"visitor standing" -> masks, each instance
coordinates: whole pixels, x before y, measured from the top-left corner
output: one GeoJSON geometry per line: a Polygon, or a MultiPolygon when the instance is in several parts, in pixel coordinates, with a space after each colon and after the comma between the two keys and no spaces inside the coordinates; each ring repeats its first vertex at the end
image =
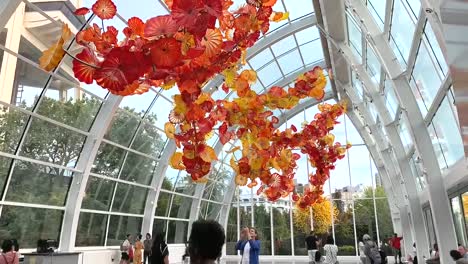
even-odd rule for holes
{"type": "Polygon", "coordinates": [[[308,250],[309,262],[312,263],[315,261],[315,255],[318,249],[319,241],[314,231],[311,231],[309,235],[305,239],[307,250],[308,250]]]}
{"type": "Polygon", "coordinates": [[[397,263],[401,264],[401,260],[402,256],[401,251],[401,240],[404,238],[398,236],[396,232],[393,237],[390,240],[390,244],[393,250],[393,252],[395,259],[395,263],[397,263]]]}
{"type": "Polygon", "coordinates": [[[213,220],[198,220],[193,223],[188,243],[188,250],[190,257],[190,264],[215,264],[220,257],[222,253],[222,249],[225,242],[225,233],[223,227],[217,222],[213,220]]]}
{"type": "Polygon", "coordinates": [[[17,252],[15,250],[14,241],[12,240],[4,240],[2,244],[2,253],[0,257],[0,264],[19,264],[19,260],[17,252]]]}
{"type": "Polygon", "coordinates": [[[236,246],[236,250],[240,251],[242,257],[241,264],[258,264],[259,262],[260,242],[256,228],[244,228],[242,232],[242,236],[241,240],[237,242],[236,246]]]}
{"type": "Polygon", "coordinates": [[[366,257],[365,252],[365,245],[363,241],[359,241],[359,253],[360,259],[362,264],[370,264],[370,260],[366,257]]]}
{"type": "Polygon", "coordinates": [[[150,259],[152,243],[151,234],[147,233],[146,235],[146,239],[144,241],[144,264],[146,264],[148,259],[148,263],[151,263],[151,259],[150,259]]]}
{"type": "Polygon", "coordinates": [[[324,263],[329,264],[334,264],[338,263],[337,259],[338,247],[334,244],[334,240],[332,236],[328,236],[326,242],[326,243],[323,248],[325,252],[325,259],[324,263]]]}
{"type": "Polygon", "coordinates": [[[137,235],[137,239],[135,242],[135,249],[133,261],[134,264],[141,264],[143,259],[142,254],[143,254],[144,246],[142,242],[141,243],[142,235],[140,234],[137,235]]]}
{"type": "Polygon", "coordinates": [[[130,260],[129,255],[129,251],[131,247],[130,238],[131,240],[131,235],[129,234],[127,234],[126,238],[122,243],[120,247],[121,255],[121,260],[128,261],[130,260]]]}
{"type": "Polygon", "coordinates": [[[466,260],[458,250],[452,250],[451,249],[450,254],[452,258],[455,262],[457,264],[468,264],[468,260],[466,260]]]}
{"type": "Polygon", "coordinates": [[[363,236],[363,240],[365,247],[364,251],[366,256],[371,264],[381,264],[382,262],[381,256],[377,245],[376,244],[367,233],[363,236]]]}
{"type": "Polygon", "coordinates": [[[153,245],[152,247],[150,261],[151,259],[151,264],[169,264],[169,252],[167,244],[166,244],[164,239],[165,235],[162,233],[158,233],[160,234],[155,235],[153,239],[153,245]]]}

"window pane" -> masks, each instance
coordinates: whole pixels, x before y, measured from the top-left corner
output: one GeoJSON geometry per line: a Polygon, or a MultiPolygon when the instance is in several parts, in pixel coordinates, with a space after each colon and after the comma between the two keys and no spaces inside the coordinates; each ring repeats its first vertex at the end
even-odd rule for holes
{"type": "Polygon", "coordinates": [[[448,99],[447,96],[443,101],[438,110],[433,120],[433,124],[436,132],[446,160],[448,167],[454,164],[465,156],[463,144],[462,139],[460,133],[460,129],[457,123],[456,117],[452,111],[451,103],[448,99]]]}
{"type": "Polygon", "coordinates": [[[38,208],[17,207],[11,206],[3,206],[2,213],[0,220],[0,237],[3,239],[17,239],[21,248],[36,248],[38,239],[51,239],[59,241],[61,227],[62,223],[63,211],[38,208]]]}
{"type": "Polygon", "coordinates": [[[300,51],[302,54],[304,60],[304,64],[307,65],[323,60],[323,52],[320,40],[316,40],[300,46],[300,51]]]}
{"type": "MultiPolygon", "coordinates": [[[[128,109],[122,110],[124,109],[119,109],[114,116],[112,123],[109,128],[105,136],[105,138],[124,146],[128,146],[131,140],[131,139],[135,132],[137,127],[140,120],[133,115],[129,114],[133,111],[128,109]]],[[[133,114],[137,115],[136,113],[133,114]]]]}
{"type": "MultiPolygon", "coordinates": [[[[12,159],[7,158],[0,156],[0,190],[4,190],[4,186],[6,182],[9,172],[11,165],[13,161],[12,159]]],[[[3,191],[1,192],[2,196],[3,196],[3,191]]]]}
{"type": "Polygon", "coordinates": [[[395,116],[398,106],[398,100],[395,93],[394,88],[390,80],[388,79],[386,79],[384,84],[385,86],[385,93],[386,105],[391,115],[392,119],[396,117],[395,116]]]}
{"type": "Polygon", "coordinates": [[[157,201],[157,205],[155,213],[155,216],[168,216],[169,204],[171,200],[171,194],[163,192],[160,192],[157,201]]]}
{"type": "Polygon", "coordinates": [[[105,143],[101,143],[91,171],[91,172],[115,178],[117,178],[119,173],[120,168],[124,159],[125,154],[125,150],[119,147],[109,144],[105,143]]]}
{"type": "Polygon", "coordinates": [[[146,185],[149,185],[153,177],[153,173],[157,163],[156,161],[132,152],[128,151],[126,159],[120,174],[120,179],[125,180],[130,182],[134,182],[146,185]]]}
{"type": "Polygon", "coordinates": [[[437,239],[435,235],[435,231],[433,222],[432,218],[432,214],[430,209],[426,209],[425,212],[425,216],[427,229],[429,240],[430,245],[432,245],[437,242],[437,239]]]}
{"type": "MultiPolygon", "coordinates": [[[[374,209],[374,203],[373,199],[369,199],[369,195],[360,196],[368,199],[355,199],[355,211],[356,227],[357,237],[362,238],[364,234],[369,234],[373,240],[377,241],[377,233],[374,209]]],[[[372,190],[370,189],[366,189],[367,193],[372,193],[372,190]]]]}
{"type": "Polygon", "coordinates": [[[121,183],[117,183],[117,189],[115,194],[114,201],[112,208],[112,211],[127,213],[138,214],[143,214],[144,212],[145,205],[148,189],[121,183]]]}
{"type": "MultiPolygon", "coordinates": [[[[301,56],[298,51],[299,50],[295,49],[294,50],[285,54],[277,59],[280,66],[281,70],[284,75],[287,75],[302,67],[303,67],[301,56]]],[[[317,55],[316,53],[313,54],[317,55]]]]}
{"type": "Polygon", "coordinates": [[[408,151],[412,145],[413,145],[412,140],[410,133],[408,129],[408,121],[405,115],[402,115],[399,125],[399,133],[402,140],[402,142],[406,151],[408,151]]]}
{"type": "Polygon", "coordinates": [[[340,256],[356,256],[355,242],[352,207],[352,200],[335,200],[333,202],[336,209],[337,207],[337,212],[334,216],[335,218],[334,222],[335,242],[339,249],[337,254],[340,256]]]}
{"type": "Polygon", "coordinates": [[[116,183],[112,181],[91,176],[88,180],[87,185],[85,192],[82,208],[97,210],[108,211],[110,206],[110,202],[114,191],[114,187],[116,183]]]}
{"type": "Polygon", "coordinates": [[[411,78],[410,83],[411,88],[417,102],[419,108],[423,117],[427,114],[429,106],[427,106],[425,101],[424,100],[419,88],[420,87],[422,86],[421,82],[416,82],[414,78],[411,78]]]}
{"type": "Polygon", "coordinates": [[[447,75],[448,71],[448,66],[445,59],[439,44],[437,40],[433,30],[429,22],[426,22],[426,24],[424,32],[428,42],[432,50],[433,54],[436,58],[438,63],[437,66],[438,66],[441,73],[445,76],[447,75]]]}
{"type": "Polygon", "coordinates": [[[296,43],[293,35],[291,35],[279,41],[272,45],[271,44],[271,48],[272,50],[274,55],[278,57],[279,56],[289,51],[294,48],[296,48],[296,43]]]}
{"type": "MultiPolygon", "coordinates": [[[[85,94],[81,100],[75,100],[67,97],[67,93],[75,93],[77,88],[72,88],[70,87],[65,90],[60,90],[60,91],[48,89],[45,94],[38,107],[37,112],[39,114],[50,118],[60,122],[85,131],[89,130],[94,120],[101,105],[101,101],[85,94]],[[51,92],[56,92],[61,95],[57,98],[51,97],[51,92]]],[[[65,86],[69,85],[60,80],[54,80],[57,82],[62,83],[61,86],[65,86]]]]}
{"type": "Polygon", "coordinates": [[[162,233],[166,235],[167,239],[166,243],[178,243],[182,244],[187,242],[188,222],[182,221],[167,220],[159,219],[155,219],[153,226],[153,234],[162,233]]]}
{"type": "Polygon", "coordinates": [[[67,167],[74,167],[79,156],[85,139],[85,136],[63,128],[37,118],[33,117],[30,128],[25,138],[24,144],[21,148],[20,155],[30,158],[44,161],[67,167]]]}
{"type": "Polygon", "coordinates": [[[145,122],[143,122],[138,130],[133,143],[132,142],[131,148],[140,152],[150,155],[154,157],[159,157],[164,146],[166,140],[166,136],[154,126],[145,122]]]}
{"type": "Polygon", "coordinates": [[[17,148],[27,122],[29,116],[17,110],[11,108],[1,107],[0,114],[0,150],[7,153],[14,154],[17,148]]]}
{"type": "Polygon", "coordinates": [[[168,228],[167,239],[167,243],[184,243],[188,240],[187,238],[188,226],[188,222],[178,221],[168,221],[169,223],[168,228]]]}
{"type": "Polygon", "coordinates": [[[265,86],[269,86],[273,84],[273,83],[281,78],[282,78],[282,73],[281,73],[279,68],[276,63],[276,62],[273,61],[260,70],[258,70],[257,75],[259,79],[265,86]]]}
{"type": "Polygon", "coordinates": [[[466,192],[461,196],[462,200],[463,210],[464,214],[465,224],[465,230],[468,231],[468,192],[466,192]]]}
{"type": "Polygon", "coordinates": [[[381,67],[380,63],[375,54],[375,53],[372,48],[368,45],[367,50],[366,48],[367,54],[367,69],[369,70],[372,79],[377,86],[380,84],[381,67]]]}
{"type": "Polygon", "coordinates": [[[126,238],[126,234],[138,234],[141,232],[142,218],[138,217],[125,216],[111,215],[110,218],[108,235],[107,240],[107,246],[117,246],[121,244],[126,238]]]}
{"type": "Polygon", "coordinates": [[[374,19],[377,23],[383,32],[384,21],[385,19],[385,15],[386,1],[376,0],[369,0],[367,6],[374,19]]]}
{"type": "Polygon", "coordinates": [[[73,173],[69,171],[41,165],[18,160],[16,160],[10,184],[7,191],[6,200],[18,202],[32,203],[52,205],[62,206],[65,205],[67,194],[73,177],[73,173]]]}
{"type": "MultiPolygon", "coordinates": [[[[281,199],[279,202],[275,202],[276,206],[274,204],[273,213],[273,217],[274,239],[274,249],[275,255],[292,255],[291,238],[290,223],[289,208],[282,205],[281,199]]],[[[288,204],[287,206],[289,206],[289,202],[285,202],[288,204]]]]}
{"type": "Polygon", "coordinates": [[[261,246],[260,255],[272,255],[271,248],[271,234],[270,215],[271,207],[269,203],[264,202],[260,202],[255,204],[254,209],[254,219],[255,223],[254,226],[256,227],[259,238],[261,241],[261,246]]]}
{"type": "Polygon", "coordinates": [[[392,35],[396,45],[392,47],[395,53],[401,52],[405,60],[407,60],[410,52],[412,42],[415,29],[415,25],[410,16],[406,10],[401,0],[395,0],[394,3],[393,15],[392,19],[391,34],[392,35]]]}
{"type": "Polygon", "coordinates": [[[443,170],[447,169],[447,165],[445,159],[441,143],[440,142],[439,138],[433,124],[431,123],[428,127],[428,131],[431,139],[434,150],[437,157],[439,166],[440,166],[441,170],[443,170]]]}
{"type": "MultiPolygon", "coordinates": [[[[386,198],[379,198],[375,200],[376,205],[377,209],[377,216],[379,231],[380,240],[383,242],[387,242],[384,239],[392,237],[394,233],[393,226],[392,217],[389,204],[387,199],[386,198]]],[[[377,192],[383,192],[384,194],[383,187],[377,187],[377,192]],[[380,188],[383,191],[379,191],[380,188]]]]}
{"type": "Polygon", "coordinates": [[[451,199],[452,214],[454,222],[455,228],[456,233],[458,241],[457,242],[462,245],[466,245],[466,234],[465,229],[464,218],[460,204],[460,199],[458,196],[451,199]]]}
{"type": "Polygon", "coordinates": [[[237,253],[235,250],[235,246],[238,240],[238,231],[240,227],[237,226],[237,199],[235,199],[236,201],[232,203],[229,213],[228,222],[226,233],[226,255],[236,255],[237,253]]]}
{"type": "Polygon", "coordinates": [[[426,45],[422,42],[416,59],[415,66],[413,72],[413,76],[415,80],[416,86],[420,93],[420,95],[426,106],[429,107],[433,101],[442,83],[439,73],[436,68],[429,54],[426,45]]]}
{"type": "Polygon", "coordinates": [[[188,219],[190,215],[191,207],[193,199],[193,198],[186,197],[177,195],[172,195],[170,203],[170,210],[169,208],[170,217],[185,219],[188,219]]]}
{"type": "Polygon", "coordinates": [[[80,214],[77,232],[75,246],[104,246],[105,240],[106,225],[108,217],[108,215],[101,214],[97,214],[81,212],[80,214]]]}
{"type": "Polygon", "coordinates": [[[215,220],[219,218],[219,215],[222,205],[217,203],[213,203],[205,201],[201,201],[200,208],[199,217],[205,219],[215,220]]]}

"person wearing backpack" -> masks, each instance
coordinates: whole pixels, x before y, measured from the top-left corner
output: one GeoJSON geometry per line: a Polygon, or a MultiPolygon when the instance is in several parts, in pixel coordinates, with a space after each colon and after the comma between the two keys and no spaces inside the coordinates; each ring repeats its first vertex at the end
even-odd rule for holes
{"type": "Polygon", "coordinates": [[[365,251],[364,251],[366,256],[370,261],[371,264],[382,264],[382,261],[380,253],[378,247],[374,241],[372,241],[371,237],[367,234],[366,233],[363,237],[363,241],[365,246],[365,251]]]}

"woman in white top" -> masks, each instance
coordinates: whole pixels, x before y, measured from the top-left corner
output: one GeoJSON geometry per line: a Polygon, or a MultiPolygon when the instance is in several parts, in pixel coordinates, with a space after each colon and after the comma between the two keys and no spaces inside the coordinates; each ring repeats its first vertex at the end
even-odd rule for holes
{"type": "Polygon", "coordinates": [[[326,243],[324,247],[325,253],[325,259],[324,263],[329,264],[335,264],[339,261],[337,261],[337,257],[338,247],[334,244],[334,240],[332,236],[328,236],[326,243]]]}

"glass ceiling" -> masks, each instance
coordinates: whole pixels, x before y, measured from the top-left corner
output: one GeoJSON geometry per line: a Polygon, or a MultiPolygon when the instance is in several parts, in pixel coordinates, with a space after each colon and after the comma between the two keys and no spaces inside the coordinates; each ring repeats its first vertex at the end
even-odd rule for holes
{"type": "MultiPolygon", "coordinates": [[[[0,186],[3,191],[0,206],[0,231],[9,232],[17,226],[1,228],[16,219],[37,219],[42,222],[55,223],[22,237],[24,247],[33,247],[38,238],[45,236],[62,240],[62,247],[118,245],[128,230],[141,230],[153,226],[153,232],[163,227],[169,243],[185,242],[188,223],[199,216],[224,220],[235,192],[227,152],[236,142],[220,145],[216,132],[208,142],[219,152],[219,160],[215,162],[207,183],[194,185],[185,172],[167,167],[167,159],[174,149],[174,142],[168,141],[163,128],[173,104],[172,96],[179,91],[175,88],[166,91],[154,86],[147,94],[124,97],[120,101],[96,85],[79,84],[73,77],[70,59],[65,59],[55,73],[46,73],[38,69],[37,61],[41,53],[59,33],[61,22],[69,23],[75,33],[83,26],[97,21],[80,20],[70,14],[74,9],[58,0],[52,3],[24,1],[24,18],[11,23],[0,33],[0,81],[3,86],[0,95],[0,103],[4,108],[0,120],[2,137],[0,153],[0,186]],[[63,232],[68,226],[77,228],[76,237],[63,232]],[[92,147],[92,140],[96,140],[95,152],[87,150],[92,147]],[[80,186],[80,177],[86,177],[85,186],[80,186]],[[78,208],[73,208],[73,200],[79,200],[78,208]],[[51,8],[62,12],[50,12],[51,8]]],[[[419,1],[405,0],[394,0],[393,13],[386,13],[384,1],[364,1],[380,29],[384,28],[385,15],[392,17],[389,42],[400,63],[408,69],[410,82],[419,107],[423,113],[442,170],[446,170],[461,158],[463,153],[453,112],[453,96],[444,81],[448,71],[430,26],[423,26],[418,34],[416,28],[421,22],[419,1]],[[443,122],[451,122],[448,130],[443,122]]],[[[272,24],[269,30],[247,54],[247,63],[242,69],[252,69],[258,72],[258,80],[252,88],[258,93],[263,93],[273,86],[289,87],[297,75],[318,66],[326,68],[323,51],[311,0],[278,0],[274,10],[291,12],[288,20],[272,24]]],[[[371,98],[368,89],[355,71],[350,68],[351,85],[370,114],[372,121],[359,116],[357,121],[343,116],[334,132],[339,142],[351,141],[354,145],[346,159],[339,162],[326,191],[327,195],[356,184],[376,187],[375,173],[382,165],[374,164],[362,139],[352,123],[378,124],[380,133],[388,140],[381,116],[382,111],[371,98]],[[341,175],[349,175],[349,180],[341,181],[341,175]]],[[[367,40],[355,18],[347,12],[345,29],[353,55],[365,66],[373,85],[377,87],[384,97],[384,104],[398,124],[398,133],[404,145],[405,155],[415,163],[420,157],[411,132],[410,120],[402,111],[396,89],[381,63],[378,52],[367,40]]],[[[116,0],[120,18],[108,23],[121,31],[125,26],[125,20],[137,14],[143,20],[169,12],[160,1],[138,0],[138,5],[132,5],[126,0],[116,0]]],[[[308,101],[289,111],[275,111],[282,121],[282,128],[293,124],[300,127],[305,120],[310,121],[316,112],[315,101],[308,101]]],[[[205,91],[212,92],[215,99],[234,98],[235,94],[227,94],[219,89],[222,79],[218,76],[205,87],[205,91]]],[[[307,183],[308,164],[303,157],[299,162],[298,183],[307,183]]],[[[324,101],[335,99],[329,80],[324,101]]],[[[418,176],[419,192],[427,186],[423,176],[418,176]]],[[[85,0],[83,6],[91,6],[95,0],[85,0]]],[[[234,8],[241,5],[245,0],[235,0],[234,8]]],[[[78,47],[74,44],[69,50],[77,54],[78,47]]]]}

